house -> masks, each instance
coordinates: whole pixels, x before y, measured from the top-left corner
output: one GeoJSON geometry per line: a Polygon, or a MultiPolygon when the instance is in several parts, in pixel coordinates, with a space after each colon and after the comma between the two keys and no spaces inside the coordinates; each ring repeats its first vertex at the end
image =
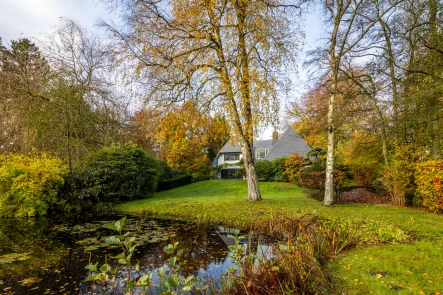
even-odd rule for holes
{"type": "MultiPolygon", "coordinates": [[[[277,158],[292,156],[294,152],[301,156],[305,157],[311,148],[290,125],[279,138],[277,132],[273,132],[273,138],[269,140],[255,140],[253,143],[254,160],[267,160],[271,161],[277,158]]],[[[243,158],[239,142],[233,144],[229,140],[219,152],[213,162],[213,167],[223,166],[219,175],[218,178],[230,179],[243,178],[236,173],[240,168],[239,161],[243,158]]]]}

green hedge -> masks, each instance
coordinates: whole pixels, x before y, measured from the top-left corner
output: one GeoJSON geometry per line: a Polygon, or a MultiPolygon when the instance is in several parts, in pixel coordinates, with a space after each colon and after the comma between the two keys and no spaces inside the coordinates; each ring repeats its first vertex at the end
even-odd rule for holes
{"type": "Polygon", "coordinates": [[[159,192],[172,189],[186,185],[190,184],[191,183],[193,179],[192,176],[188,175],[184,175],[177,178],[158,182],[157,190],[155,191],[159,192]]]}

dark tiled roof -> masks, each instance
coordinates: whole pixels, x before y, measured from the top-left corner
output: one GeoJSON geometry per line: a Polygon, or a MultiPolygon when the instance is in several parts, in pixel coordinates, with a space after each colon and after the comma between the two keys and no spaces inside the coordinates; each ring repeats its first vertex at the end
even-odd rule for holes
{"type": "MultiPolygon", "coordinates": [[[[308,152],[311,148],[298,134],[291,126],[287,127],[283,134],[273,146],[272,144],[272,140],[258,140],[254,141],[254,150],[258,148],[265,148],[269,149],[269,153],[265,159],[271,161],[276,158],[292,156],[293,153],[297,153],[300,157],[301,156],[305,157],[308,152]]],[[[241,150],[239,142],[237,142],[233,145],[231,141],[228,141],[222,148],[217,156],[213,161],[213,165],[216,165],[217,159],[220,154],[225,153],[240,153],[241,150]]]]}
{"type": "Polygon", "coordinates": [[[254,143],[253,148],[255,149],[260,148],[264,148],[271,149],[272,147],[272,140],[255,140],[254,143]]]}
{"type": "Polygon", "coordinates": [[[294,153],[296,153],[300,156],[305,157],[311,148],[292,127],[288,127],[280,137],[277,142],[272,148],[265,159],[271,161],[277,158],[286,157],[290,156],[294,153]]]}
{"type": "Polygon", "coordinates": [[[241,150],[239,142],[237,142],[233,145],[230,139],[222,148],[219,152],[220,153],[226,153],[241,152],[241,150]]]}
{"type": "MultiPolygon", "coordinates": [[[[240,145],[237,141],[233,146],[231,141],[228,141],[222,148],[219,152],[220,153],[240,153],[241,151],[240,145]]],[[[272,147],[272,140],[255,140],[253,144],[255,145],[253,147],[254,149],[259,148],[264,148],[271,149],[272,147]]]]}

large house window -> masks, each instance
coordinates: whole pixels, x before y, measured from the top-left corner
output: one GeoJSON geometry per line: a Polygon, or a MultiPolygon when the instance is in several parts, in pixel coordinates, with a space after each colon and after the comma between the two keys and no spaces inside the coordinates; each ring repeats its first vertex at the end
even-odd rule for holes
{"type": "Polygon", "coordinates": [[[224,154],[224,161],[238,161],[240,156],[239,154],[224,154]]]}
{"type": "Polygon", "coordinates": [[[259,148],[261,149],[256,149],[255,154],[255,158],[258,159],[263,159],[268,155],[269,149],[263,148],[259,148]]]}
{"type": "Polygon", "coordinates": [[[240,169],[222,169],[221,172],[221,178],[224,179],[241,179],[242,177],[242,175],[238,173],[238,170],[240,169]]]}

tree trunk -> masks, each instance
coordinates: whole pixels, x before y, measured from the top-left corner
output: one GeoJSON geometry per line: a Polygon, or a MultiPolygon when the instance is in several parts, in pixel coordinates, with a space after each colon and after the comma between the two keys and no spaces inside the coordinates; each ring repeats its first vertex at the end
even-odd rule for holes
{"type": "Polygon", "coordinates": [[[431,133],[432,143],[432,147],[431,151],[433,160],[437,160],[441,158],[441,146],[440,144],[441,136],[439,132],[439,121],[435,119],[431,123],[431,133]]]}
{"type": "Polygon", "coordinates": [[[328,115],[327,120],[328,118],[328,139],[327,154],[326,169],[325,192],[324,201],[324,205],[328,206],[332,206],[333,204],[334,191],[333,186],[333,175],[334,153],[334,138],[335,132],[333,124],[333,115],[334,109],[335,91],[329,98],[328,115]]]}
{"type": "Polygon", "coordinates": [[[246,178],[248,186],[248,201],[258,201],[262,200],[258,185],[258,182],[254,165],[253,158],[252,150],[243,143],[242,142],[241,146],[243,157],[246,174],[246,178]]]}
{"type": "Polygon", "coordinates": [[[243,118],[245,118],[244,125],[245,134],[244,136],[248,142],[242,145],[242,149],[248,186],[248,201],[257,201],[262,200],[258,185],[258,182],[253,160],[253,116],[251,103],[250,90],[249,59],[246,46],[246,34],[247,28],[245,27],[246,17],[246,8],[244,5],[248,1],[234,1],[236,11],[237,19],[238,41],[239,53],[241,57],[241,64],[237,65],[238,73],[239,71],[242,102],[243,106],[242,111],[243,118]]]}
{"type": "MultiPolygon", "coordinates": [[[[430,25],[429,34],[429,43],[431,48],[429,53],[430,57],[431,65],[431,72],[433,75],[432,81],[433,79],[435,82],[435,77],[438,76],[438,57],[436,57],[437,53],[435,51],[438,45],[438,34],[437,15],[438,5],[437,0],[429,0],[429,27],[430,25]]],[[[439,98],[437,93],[430,96],[430,106],[433,113],[431,117],[433,120],[430,124],[429,129],[430,127],[431,141],[432,141],[431,146],[432,159],[436,160],[441,158],[441,154],[440,137],[439,130],[438,109],[438,104],[439,98]]]]}
{"type": "MultiPolygon", "coordinates": [[[[332,34],[331,42],[329,50],[330,63],[331,75],[331,81],[332,91],[328,103],[328,108],[327,121],[328,125],[327,129],[328,133],[328,140],[327,151],[325,185],[324,206],[332,206],[334,201],[334,182],[333,178],[334,156],[334,146],[335,128],[333,124],[334,107],[335,95],[337,94],[338,86],[338,73],[340,61],[341,56],[336,56],[336,51],[337,37],[340,24],[340,18],[339,14],[334,17],[334,28],[332,34]]],[[[339,8],[338,12],[341,10],[339,8]]]]}
{"type": "Polygon", "coordinates": [[[382,143],[382,150],[384,161],[385,168],[389,166],[388,154],[387,147],[387,141],[386,126],[384,118],[382,113],[379,107],[378,107],[376,99],[374,95],[370,95],[373,106],[376,111],[378,119],[379,119],[381,126],[380,135],[382,143]]]}
{"type": "Polygon", "coordinates": [[[390,34],[390,30],[387,24],[381,19],[380,22],[386,42],[386,46],[385,50],[388,56],[389,76],[390,76],[392,93],[392,98],[394,118],[394,127],[396,131],[396,137],[398,132],[397,126],[398,128],[398,112],[399,114],[398,107],[398,91],[396,75],[395,66],[395,62],[394,53],[392,47],[391,39],[390,34]]]}

